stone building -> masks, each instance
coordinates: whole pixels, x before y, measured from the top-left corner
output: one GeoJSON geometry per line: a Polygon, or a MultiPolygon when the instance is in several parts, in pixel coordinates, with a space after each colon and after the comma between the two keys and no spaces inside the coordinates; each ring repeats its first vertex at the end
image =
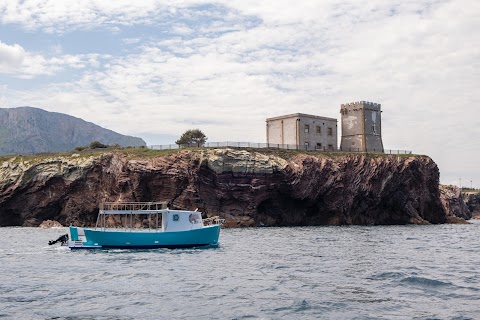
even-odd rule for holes
{"type": "Polygon", "coordinates": [[[376,103],[361,101],[359,102],[349,103],[341,105],[341,120],[342,132],[340,150],[345,151],[382,152],[384,151],[381,132],[381,105],[376,103]]]}
{"type": "Polygon", "coordinates": [[[266,135],[268,144],[289,145],[288,148],[295,147],[310,150],[336,150],[338,146],[337,137],[337,119],[299,113],[276,117],[266,119],[266,135]]]}

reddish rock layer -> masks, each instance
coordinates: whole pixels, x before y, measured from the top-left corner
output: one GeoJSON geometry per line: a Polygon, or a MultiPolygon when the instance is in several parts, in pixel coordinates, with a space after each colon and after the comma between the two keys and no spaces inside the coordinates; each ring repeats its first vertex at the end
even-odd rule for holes
{"type": "Polygon", "coordinates": [[[454,186],[448,186],[440,185],[440,196],[443,207],[447,215],[447,222],[452,223],[466,223],[465,219],[472,219],[472,214],[469,208],[465,202],[463,197],[459,188],[454,186]]]}
{"type": "Polygon", "coordinates": [[[168,201],[178,207],[192,209],[198,208],[208,216],[219,215],[227,219],[227,226],[281,226],[341,224],[408,224],[445,223],[447,215],[440,200],[438,167],[429,157],[422,156],[400,157],[384,155],[370,156],[355,154],[329,156],[315,153],[282,153],[283,159],[270,154],[224,149],[203,151],[183,151],[169,156],[133,160],[122,154],[112,153],[86,160],[63,158],[50,159],[36,164],[4,162],[0,179],[0,226],[22,225],[35,226],[48,219],[55,220],[65,225],[73,224],[87,226],[94,225],[98,209],[98,204],[104,201],[168,201]]]}
{"type": "Polygon", "coordinates": [[[463,197],[466,202],[466,204],[468,208],[472,214],[472,218],[476,219],[480,219],[480,193],[478,192],[466,192],[468,193],[464,193],[463,197]]]}

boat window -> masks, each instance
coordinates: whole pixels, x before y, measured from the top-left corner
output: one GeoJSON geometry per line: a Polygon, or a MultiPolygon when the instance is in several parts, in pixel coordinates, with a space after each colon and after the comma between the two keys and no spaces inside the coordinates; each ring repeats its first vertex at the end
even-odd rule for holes
{"type": "Polygon", "coordinates": [[[194,224],[199,223],[201,223],[201,215],[198,213],[192,213],[189,215],[189,219],[190,223],[194,224]]]}
{"type": "Polygon", "coordinates": [[[173,221],[178,221],[179,219],[179,215],[177,214],[173,214],[173,221]]]}

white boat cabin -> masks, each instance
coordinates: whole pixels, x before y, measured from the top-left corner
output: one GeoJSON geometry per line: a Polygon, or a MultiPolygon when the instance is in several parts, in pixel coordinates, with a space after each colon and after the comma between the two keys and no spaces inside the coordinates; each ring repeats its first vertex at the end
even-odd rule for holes
{"type": "Polygon", "coordinates": [[[134,203],[117,203],[108,202],[101,204],[97,220],[96,228],[109,228],[108,223],[108,217],[116,215],[121,215],[120,220],[125,228],[134,228],[134,220],[140,215],[148,217],[148,228],[158,232],[169,232],[186,231],[203,228],[205,226],[215,224],[221,224],[224,220],[217,217],[202,219],[202,213],[197,211],[177,210],[168,209],[166,203],[160,202],[154,202],[142,203],[138,202],[134,203]]]}
{"type": "Polygon", "coordinates": [[[196,211],[190,211],[170,210],[162,210],[162,231],[166,232],[173,231],[183,231],[195,229],[199,229],[203,227],[203,222],[202,217],[200,212],[196,211]]]}

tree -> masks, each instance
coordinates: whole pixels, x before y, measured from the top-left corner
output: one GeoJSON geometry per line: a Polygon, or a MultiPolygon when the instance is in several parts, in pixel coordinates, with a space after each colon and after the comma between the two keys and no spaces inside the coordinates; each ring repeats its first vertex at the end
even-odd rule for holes
{"type": "Polygon", "coordinates": [[[92,143],[91,141],[89,148],[90,146],[90,149],[107,148],[108,148],[108,145],[106,145],[98,141],[93,141],[92,143]]]}
{"type": "Polygon", "coordinates": [[[197,129],[193,129],[185,131],[180,138],[175,143],[179,145],[188,146],[192,145],[192,144],[198,147],[203,146],[207,139],[205,135],[201,130],[197,129]]]}

